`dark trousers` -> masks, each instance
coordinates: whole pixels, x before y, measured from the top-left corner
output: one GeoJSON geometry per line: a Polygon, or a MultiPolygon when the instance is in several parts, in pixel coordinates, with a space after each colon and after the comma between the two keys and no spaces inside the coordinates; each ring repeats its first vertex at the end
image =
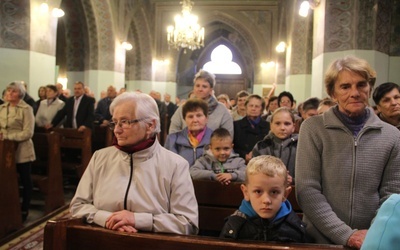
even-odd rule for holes
{"type": "Polygon", "coordinates": [[[28,212],[29,210],[31,199],[32,194],[33,190],[33,186],[31,178],[31,162],[27,162],[25,163],[20,163],[16,164],[17,170],[18,173],[20,178],[20,182],[22,186],[22,204],[21,208],[22,212],[28,212]]]}

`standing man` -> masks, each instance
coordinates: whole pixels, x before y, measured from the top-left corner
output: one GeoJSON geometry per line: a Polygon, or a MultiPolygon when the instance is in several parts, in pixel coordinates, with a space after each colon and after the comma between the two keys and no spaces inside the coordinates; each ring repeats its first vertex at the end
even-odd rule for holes
{"type": "Polygon", "coordinates": [[[102,99],[98,102],[97,107],[95,111],[95,119],[101,127],[103,127],[108,126],[109,122],[110,121],[112,117],[109,110],[110,105],[114,99],[117,95],[117,92],[115,87],[111,85],[107,88],[107,92],[106,97],[102,99]]]}
{"type": "Polygon", "coordinates": [[[65,105],[56,115],[53,119],[51,124],[48,128],[59,125],[66,116],[66,122],[64,123],[64,127],[69,128],[77,128],[80,132],[87,128],[92,129],[94,121],[94,105],[95,99],[84,94],[85,92],[84,83],[78,81],[74,85],[74,96],[68,99],[65,105]]]}

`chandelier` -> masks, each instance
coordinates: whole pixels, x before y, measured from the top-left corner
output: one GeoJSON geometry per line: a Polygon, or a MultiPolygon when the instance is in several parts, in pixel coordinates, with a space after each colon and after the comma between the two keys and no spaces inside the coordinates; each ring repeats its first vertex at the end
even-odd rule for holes
{"type": "Polygon", "coordinates": [[[204,27],[202,27],[197,23],[198,17],[191,14],[192,7],[194,3],[189,0],[184,0],[181,2],[182,6],[182,15],[177,15],[175,18],[175,26],[169,26],[167,30],[167,39],[169,47],[172,47],[179,50],[179,49],[183,48],[186,54],[186,49],[195,50],[204,46],[204,27]]]}

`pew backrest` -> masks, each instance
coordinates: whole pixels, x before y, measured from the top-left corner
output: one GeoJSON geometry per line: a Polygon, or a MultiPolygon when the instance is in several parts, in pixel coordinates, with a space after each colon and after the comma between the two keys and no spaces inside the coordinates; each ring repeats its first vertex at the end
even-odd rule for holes
{"type": "Polygon", "coordinates": [[[45,225],[44,242],[44,250],[53,249],[72,249],[76,250],[83,249],[132,249],[139,250],[158,249],[162,250],[167,249],[171,250],[182,249],[198,250],[247,249],[251,250],[256,249],[289,249],[293,250],[306,249],[348,249],[343,246],[337,245],[327,245],[288,243],[278,243],[254,241],[236,241],[203,236],[190,236],[170,234],[154,233],[146,233],[142,232],[131,234],[114,231],[96,226],[91,226],[86,224],[80,219],[71,219],[73,220],[50,221],[45,225]]]}
{"type": "Polygon", "coordinates": [[[228,185],[221,185],[218,181],[193,180],[194,189],[199,209],[199,226],[200,232],[211,232],[211,235],[219,234],[219,232],[223,227],[225,218],[234,213],[240,205],[243,198],[242,192],[240,187],[241,183],[233,182],[228,185]]]}
{"type": "Polygon", "coordinates": [[[82,132],[80,132],[76,129],[68,128],[54,128],[53,131],[59,133],[61,136],[60,147],[63,149],[77,149],[81,150],[81,161],[77,164],[70,164],[63,159],[62,165],[68,168],[76,168],[79,177],[82,176],[90,160],[92,155],[91,142],[91,133],[92,133],[90,129],[86,129],[82,132]]]}
{"type": "Polygon", "coordinates": [[[16,167],[16,163],[15,154],[17,146],[17,142],[6,140],[0,140],[0,238],[1,238],[14,231],[22,227],[22,220],[20,207],[18,179],[16,167]]]}
{"type": "Polygon", "coordinates": [[[32,179],[34,183],[45,196],[45,214],[49,213],[65,204],[63,186],[63,180],[60,149],[60,134],[53,131],[48,133],[35,132],[32,139],[34,144],[35,149],[36,159],[33,163],[33,167],[32,172],[33,172],[32,179]]]}

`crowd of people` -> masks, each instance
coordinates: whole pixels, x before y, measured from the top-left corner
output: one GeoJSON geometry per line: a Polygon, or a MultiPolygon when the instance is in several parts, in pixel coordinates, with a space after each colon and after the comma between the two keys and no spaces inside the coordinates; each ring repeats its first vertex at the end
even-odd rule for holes
{"type": "Polygon", "coordinates": [[[275,96],[272,90],[266,97],[244,91],[238,92],[232,103],[226,94],[214,95],[215,75],[201,69],[193,79],[193,91],[183,103],[172,103],[170,94],[165,94],[162,102],[160,93],[153,91],[148,95],[138,91],[118,93],[115,87],[109,86],[103,97],[96,104],[82,81],[74,83],[73,97],[67,98],[58,84],[38,88],[39,101],[24,100],[28,96],[22,82],[9,83],[4,93],[4,102],[0,107],[0,139],[18,140],[17,167],[23,187],[22,217],[27,217],[32,186],[30,178],[30,166],[35,157],[31,139],[35,125],[49,129],[58,126],[75,128],[79,131],[93,128],[94,124],[112,129],[115,136],[114,145],[95,152],[78,186],[75,196],[71,202],[71,214],[76,217],[84,217],[88,223],[94,223],[109,229],[127,232],[148,231],[184,234],[196,234],[198,230],[198,210],[191,179],[213,180],[227,186],[233,181],[242,182],[243,202],[235,213],[228,218],[221,234],[222,238],[249,239],[272,241],[329,243],[360,249],[378,209],[393,194],[400,193],[400,86],[391,82],[381,84],[374,90],[376,73],[365,60],[351,56],[337,59],[327,68],[324,86],[329,97],[322,99],[312,97],[297,105],[292,93],[284,91],[275,96]],[[296,185],[296,196],[304,214],[302,222],[293,211],[287,197],[292,185],[296,185]],[[165,142],[158,135],[164,126],[169,130],[165,142]],[[372,96],[376,105],[374,110],[368,99],[372,96]]]}

